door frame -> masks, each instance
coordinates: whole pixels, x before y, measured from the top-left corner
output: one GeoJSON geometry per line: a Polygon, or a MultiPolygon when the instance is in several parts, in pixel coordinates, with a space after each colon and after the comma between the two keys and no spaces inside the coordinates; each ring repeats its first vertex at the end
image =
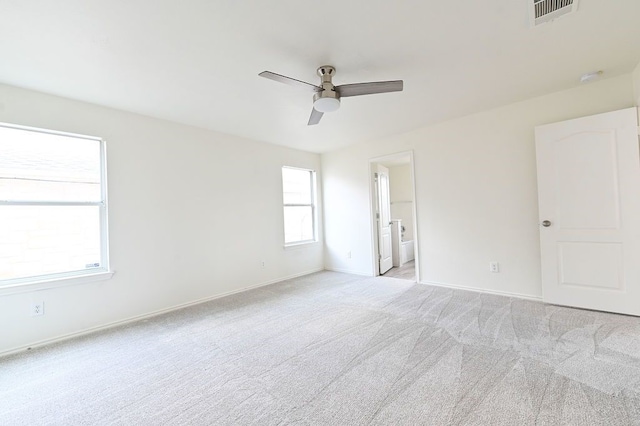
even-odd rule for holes
{"type": "Polygon", "coordinates": [[[376,215],[378,199],[376,184],[375,179],[376,165],[394,161],[403,160],[408,156],[408,161],[400,164],[409,164],[410,166],[412,189],[411,188],[414,237],[414,254],[415,260],[416,282],[420,282],[419,239],[418,214],[417,204],[415,171],[413,150],[409,150],[387,155],[371,158],[368,165],[369,173],[369,210],[371,227],[370,228],[371,248],[372,246],[371,258],[372,276],[379,276],[378,258],[379,254],[377,220],[376,215]]]}

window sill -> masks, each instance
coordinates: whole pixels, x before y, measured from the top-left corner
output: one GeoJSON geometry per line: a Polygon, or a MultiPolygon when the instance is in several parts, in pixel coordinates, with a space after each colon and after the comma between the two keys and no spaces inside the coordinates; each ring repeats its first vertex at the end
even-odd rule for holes
{"type": "Polygon", "coordinates": [[[309,241],[297,243],[285,244],[284,247],[285,250],[295,249],[299,249],[313,246],[321,244],[320,243],[320,241],[315,240],[317,241],[309,241]]]}
{"type": "Polygon", "coordinates": [[[113,270],[76,276],[65,277],[49,279],[29,281],[0,286],[0,296],[1,296],[55,288],[89,283],[99,281],[105,281],[111,279],[114,274],[113,270]]]}

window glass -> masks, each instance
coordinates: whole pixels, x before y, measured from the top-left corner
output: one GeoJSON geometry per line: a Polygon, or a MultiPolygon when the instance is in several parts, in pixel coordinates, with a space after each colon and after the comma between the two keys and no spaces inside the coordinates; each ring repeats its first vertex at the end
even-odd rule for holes
{"type": "Polygon", "coordinates": [[[311,204],[312,193],[311,182],[311,171],[298,169],[287,168],[283,168],[283,198],[285,204],[311,204]]]}
{"type": "Polygon", "coordinates": [[[283,167],[282,171],[283,185],[284,217],[284,234],[285,244],[295,244],[316,241],[316,235],[315,183],[315,171],[309,170],[283,167]]]}
{"type": "Polygon", "coordinates": [[[0,127],[0,190],[0,200],[43,201],[101,201],[101,146],[99,140],[90,140],[4,127],[0,127]]]}
{"type": "Polygon", "coordinates": [[[4,280],[31,277],[97,268],[101,267],[101,252],[100,213],[98,206],[10,206],[2,205],[0,209],[0,266],[0,279],[4,280]]]}
{"type": "Polygon", "coordinates": [[[284,210],[285,232],[285,243],[288,244],[303,241],[309,241],[314,239],[313,226],[313,212],[311,206],[285,206],[284,210]]]}

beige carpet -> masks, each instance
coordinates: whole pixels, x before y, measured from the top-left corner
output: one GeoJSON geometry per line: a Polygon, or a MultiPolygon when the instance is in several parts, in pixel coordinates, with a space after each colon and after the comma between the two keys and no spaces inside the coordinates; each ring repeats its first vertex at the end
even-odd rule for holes
{"type": "Polygon", "coordinates": [[[115,329],[0,359],[0,425],[262,425],[307,424],[348,425],[640,425],[640,319],[552,306],[522,300],[426,286],[391,278],[366,278],[344,274],[323,272],[243,293],[115,329]]]}

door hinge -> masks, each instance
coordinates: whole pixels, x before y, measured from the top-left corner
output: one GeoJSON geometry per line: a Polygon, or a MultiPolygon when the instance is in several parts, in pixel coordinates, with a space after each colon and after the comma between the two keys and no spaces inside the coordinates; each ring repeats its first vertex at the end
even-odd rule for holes
{"type": "Polygon", "coordinates": [[[380,218],[380,214],[378,213],[376,213],[376,219],[379,219],[380,218]]]}

